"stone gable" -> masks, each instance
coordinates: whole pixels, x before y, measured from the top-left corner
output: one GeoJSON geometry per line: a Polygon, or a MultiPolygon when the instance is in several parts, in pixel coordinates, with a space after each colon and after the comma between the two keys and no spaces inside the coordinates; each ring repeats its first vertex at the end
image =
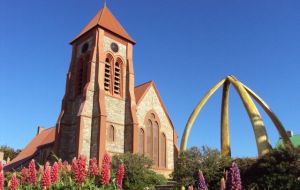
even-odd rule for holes
{"type": "Polygon", "coordinates": [[[167,139],[167,169],[173,170],[174,166],[174,148],[173,133],[173,129],[163,108],[155,91],[152,85],[145,95],[137,106],[137,119],[140,127],[145,128],[144,120],[145,120],[146,115],[149,111],[154,110],[158,116],[161,125],[160,128],[160,132],[165,134],[167,139]]]}

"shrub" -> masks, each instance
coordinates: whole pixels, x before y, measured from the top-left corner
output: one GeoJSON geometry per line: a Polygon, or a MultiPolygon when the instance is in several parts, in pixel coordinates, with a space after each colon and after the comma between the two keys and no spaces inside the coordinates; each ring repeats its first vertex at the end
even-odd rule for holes
{"type": "MultiPolygon", "coordinates": [[[[259,158],[254,162],[249,163],[241,167],[241,174],[243,181],[243,186],[247,189],[274,189],[278,190],[289,189],[299,189],[300,184],[296,177],[300,176],[300,152],[299,148],[294,150],[282,148],[272,150],[270,153],[259,158]]],[[[239,162],[244,162],[242,158],[236,161],[239,162]]]]}
{"type": "Polygon", "coordinates": [[[146,187],[153,188],[155,185],[164,184],[166,183],[166,178],[162,175],[157,174],[153,171],[151,169],[152,164],[153,166],[153,161],[150,159],[141,155],[128,153],[124,153],[126,154],[117,155],[113,157],[112,162],[112,168],[114,172],[112,173],[116,173],[118,167],[122,162],[125,166],[125,173],[123,185],[123,189],[128,190],[142,190],[146,187]]]}
{"type": "Polygon", "coordinates": [[[0,147],[0,151],[3,152],[4,152],[4,160],[7,160],[7,158],[10,158],[10,160],[14,159],[21,151],[20,149],[15,149],[6,145],[1,145],[0,147]]]}
{"type": "Polygon", "coordinates": [[[201,147],[201,149],[197,147],[192,147],[185,152],[181,152],[179,156],[175,161],[174,171],[172,174],[173,179],[179,183],[179,185],[187,186],[189,184],[195,184],[197,177],[197,171],[200,169],[205,177],[208,189],[219,189],[219,185],[220,181],[224,174],[224,169],[229,167],[231,163],[230,162],[230,158],[222,156],[217,149],[212,149],[206,146],[201,147]]]}

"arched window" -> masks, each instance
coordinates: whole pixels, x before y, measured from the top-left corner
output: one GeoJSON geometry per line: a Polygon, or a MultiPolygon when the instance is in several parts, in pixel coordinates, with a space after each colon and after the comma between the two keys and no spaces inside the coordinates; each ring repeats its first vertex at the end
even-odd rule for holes
{"type": "Polygon", "coordinates": [[[108,133],[108,141],[110,142],[114,142],[115,140],[115,130],[114,126],[111,125],[109,128],[108,133]]]}
{"type": "Polygon", "coordinates": [[[165,134],[163,134],[165,133],[161,134],[161,138],[160,142],[161,146],[160,145],[161,149],[160,162],[161,167],[167,168],[166,167],[166,147],[167,143],[165,134]]]}
{"type": "Polygon", "coordinates": [[[87,67],[89,59],[89,54],[87,54],[85,55],[80,57],[77,64],[77,82],[76,89],[77,95],[81,95],[85,86],[87,82],[87,67]]]}
{"type": "Polygon", "coordinates": [[[146,124],[145,122],[146,128],[146,155],[152,159],[154,163],[154,166],[157,167],[159,166],[159,157],[160,159],[159,150],[159,143],[160,139],[159,124],[158,117],[153,113],[148,113],[146,117],[146,124]]]}
{"type": "Polygon", "coordinates": [[[158,166],[159,162],[158,157],[159,159],[158,155],[159,157],[159,130],[158,123],[155,121],[153,125],[153,157],[154,165],[157,166],[158,166]]]}
{"type": "Polygon", "coordinates": [[[82,64],[79,66],[81,66],[78,71],[78,86],[77,84],[78,89],[77,90],[78,94],[81,94],[83,89],[83,71],[82,64]]]}
{"type": "Polygon", "coordinates": [[[106,59],[105,62],[104,78],[104,87],[105,91],[111,92],[112,78],[112,69],[111,69],[113,60],[112,56],[109,54],[108,54],[106,59]]]}
{"type": "Polygon", "coordinates": [[[153,140],[152,128],[152,124],[151,120],[148,120],[146,126],[147,142],[147,149],[146,147],[147,153],[147,157],[148,155],[151,159],[153,155],[153,144],[152,146],[153,140]]]}
{"type": "Polygon", "coordinates": [[[119,59],[117,59],[117,60],[114,67],[114,94],[121,95],[122,91],[122,61],[119,59]]]}
{"type": "Polygon", "coordinates": [[[140,129],[139,134],[139,152],[140,154],[144,154],[144,130],[142,129],[140,129]]]}

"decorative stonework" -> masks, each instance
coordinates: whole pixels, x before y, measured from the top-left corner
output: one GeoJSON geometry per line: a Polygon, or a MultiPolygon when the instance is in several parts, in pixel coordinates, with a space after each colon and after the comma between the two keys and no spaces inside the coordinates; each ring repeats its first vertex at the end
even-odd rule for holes
{"type": "Polygon", "coordinates": [[[111,51],[111,47],[110,47],[112,42],[116,43],[119,47],[119,51],[117,53],[113,53],[115,54],[113,55],[120,56],[126,60],[127,56],[126,55],[126,46],[108,37],[104,36],[104,52],[113,52],[111,51]]]}
{"type": "Polygon", "coordinates": [[[81,55],[82,49],[85,43],[86,44],[87,43],[88,44],[88,48],[87,51],[90,51],[92,47],[93,39],[91,36],[90,38],[89,38],[84,41],[79,44],[81,45],[78,45],[77,50],[76,56],[77,54],[76,58],[77,56],[77,58],[81,55]]]}

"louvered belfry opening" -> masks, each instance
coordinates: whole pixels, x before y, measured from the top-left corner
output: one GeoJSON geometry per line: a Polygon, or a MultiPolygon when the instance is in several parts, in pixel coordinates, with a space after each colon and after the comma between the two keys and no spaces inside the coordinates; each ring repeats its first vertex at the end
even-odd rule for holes
{"type": "Polygon", "coordinates": [[[113,61],[111,56],[109,55],[108,55],[105,61],[105,65],[104,78],[104,87],[105,91],[106,91],[110,92],[111,90],[111,80],[112,82],[111,77],[112,79],[111,75],[112,77],[111,69],[112,65],[111,62],[113,61]]]}
{"type": "Polygon", "coordinates": [[[81,67],[78,72],[79,72],[78,75],[78,83],[77,88],[78,86],[77,93],[80,94],[82,93],[83,83],[83,68],[81,67]]]}
{"type": "Polygon", "coordinates": [[[121,77],[121,64],[119,60],[115,63],[114,81],[114,94],[120,95],[121,77]]]}
{"type": "Polygon", "coordinates": [[[87,82],[87,69],[89,58],[89,54],[84,54],[86,55],[81,56],[79,60],[78,59],[77,68],[77,73],[76,86],[75,91],[77,95],[82,95],[83,90],[87,82]]]}

